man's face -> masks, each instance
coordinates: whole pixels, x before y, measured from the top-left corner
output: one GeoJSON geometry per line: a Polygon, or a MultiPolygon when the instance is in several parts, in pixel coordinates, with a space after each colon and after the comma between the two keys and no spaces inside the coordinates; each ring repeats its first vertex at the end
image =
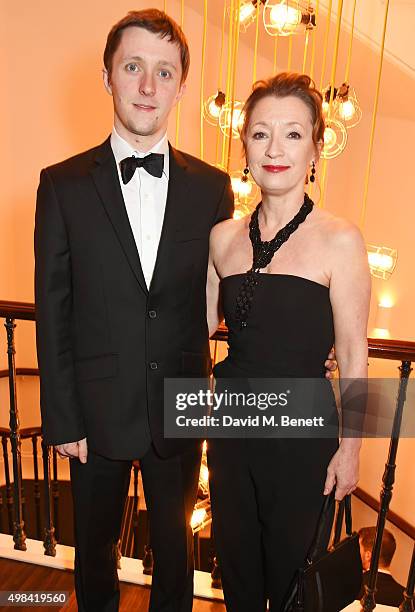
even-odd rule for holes
{"type": "Polygon", "coordinates": [[[145,152],[161,139],[166,130],[170,112],[185,92],[185,85],[180,83],[182,72],[179,46],[142,28],[131,26],[123,31],[120,43],[113,57],[111,75],[104,70],[104,83],[107,90],[113,97],[114,111],[114,124],[118,133],[134,147],[145,152]]]}

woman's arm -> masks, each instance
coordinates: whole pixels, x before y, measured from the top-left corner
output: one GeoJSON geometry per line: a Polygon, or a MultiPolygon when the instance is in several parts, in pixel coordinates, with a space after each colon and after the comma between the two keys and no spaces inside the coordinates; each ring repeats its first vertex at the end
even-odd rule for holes
{"type": "MultiPolygon", "coordinates": [[[[371,286],[366,247],[360,232],[356,227],[343,221],[342,226],[337,229],[332,238],[333,247],[332,251],[333,263],[330,284],[330,298],[334,317],[335,347],[340,376],[344,381],[342,393],[355,381],[366,380],[368,364],[367,329],[371,286]]],[[[346,437],[341,440],[339,448],[333,457],[328,467],[324,493],[329,494],[334,486],[336,489],[336,499],[340,500],[356,488],[359,475],[359,454],[361,443],[361,438],[346,437]]]]}
{"type": "Polygon", "coordinates": [[[206,297],[207,299],[207,317],[209,333],[210,338],[215,332],[223,319],[223,315],[220,297],[220,279],[215,265],[218,255],[218,244],[222,233],[221,229],[222,223],[221,223],[212,228],[210,236],[209,247],[209,257],[207,277],[206,297]]]}

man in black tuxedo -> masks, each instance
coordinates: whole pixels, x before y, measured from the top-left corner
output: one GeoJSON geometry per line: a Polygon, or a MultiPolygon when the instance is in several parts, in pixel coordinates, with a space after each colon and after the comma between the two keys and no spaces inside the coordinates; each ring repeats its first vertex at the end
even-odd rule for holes
{"type": "Polygon", "coordinates": [[[153,9],[129,13],[109,33],[104,56],[104,84],[114,103],[114,130],[105,143],[42,171],[38,191],[35,232],[37,344],[41,383],[42,428],[45,440],[70,460],[76,535],[75,581],[79,611],[97,612],[118,610],[119,590],[114,552],[119,535],[123,508],[129,485],[131,461],[139,457],[150,525],[154,565],[150,610],[162,612],[189,612],[192,608],[193,565],[192,536],[189,524],[197,492],[201,447],[196,441],[168,440],[163,437],[163,377],[206,376],[210,367],[205,291],[210,227],[233,214],[233,198],[228,175],[170,146],[165,138],[169,113],[184,93],[189,63],[188,45],[179,26],[164,13],[153,9]]]}
{"type": "MultiPolygon", "coordinates": [[[[377,576],[375,597],[376,603],[395,607],[399,607],[403,600],[404,587],[395,580],[390,572],[390,566],[396,550],[396,541],[392,533],[386,529],[384,529],[379,560],[379,567],[377,576]]],[[[364,586],[368,580],[373,547],[376,534],[376,527],[364,527],[359,530],[359,540],[363,571],[363,582],[362,591],[359,598],[361,599],[364,593],[364,586]]]]}

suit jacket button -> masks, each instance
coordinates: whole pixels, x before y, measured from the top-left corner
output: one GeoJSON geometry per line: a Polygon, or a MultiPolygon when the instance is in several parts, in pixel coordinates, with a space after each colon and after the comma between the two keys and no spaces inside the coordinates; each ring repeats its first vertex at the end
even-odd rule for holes
{"type": "Polygon", "coordinates": [[[150,361],[149,366],[151,370],[155,370],[159,367],[158,366],[157,362],[151,362],[150,361]]]}
{"type": "Polygon", "coordinates": [[[148,316],[152,319],[155,319],[157,316],[157,314],[155,310],[151,310],[148,312],[148,316]]]}

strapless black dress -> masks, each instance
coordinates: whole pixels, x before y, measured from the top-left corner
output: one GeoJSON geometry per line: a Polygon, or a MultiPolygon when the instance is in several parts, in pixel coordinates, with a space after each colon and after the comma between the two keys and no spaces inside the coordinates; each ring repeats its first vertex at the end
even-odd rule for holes
{"type": "Polygon", "coordinates": [[[229,349],[227,358],[215,366],[214,373],[217,378],[224,378],[237,376],[268,377],[323,377],[325,372],[324,363],[334,342],[333,319],[328,287],[298,276],[278,274],[261,274],[254,295],[246,329],[240,329],[240,323],[235,317],[236,299],[245,274],[236,274],[224,278],[221,283],[221,295],[225,319],[229,332],[229,349]]]}
{"type": "MultiPolygon", "coordinates": [[[[228,612],[265,612],[267,598],[271,611],[282,611],[285,596],[298,568],[302,566],[311,543],[324,498],[323,491],[328,463],[338,447],[337,439],[211,439],[208,443],[214,533],[228,612]]],[[[321,378],[325,375],[324,363],[334,342],[333,317],[328,288],[321,284],[298,276],[282,274],[261,274],[254,295],[246,326],[243,330],[235,316],[236,300],[244,275],[236,273],[221,280],[221,296],[228,332],[228,357],[214,367],[215,378],[251,378],[288,377],[321,378]]]]}

